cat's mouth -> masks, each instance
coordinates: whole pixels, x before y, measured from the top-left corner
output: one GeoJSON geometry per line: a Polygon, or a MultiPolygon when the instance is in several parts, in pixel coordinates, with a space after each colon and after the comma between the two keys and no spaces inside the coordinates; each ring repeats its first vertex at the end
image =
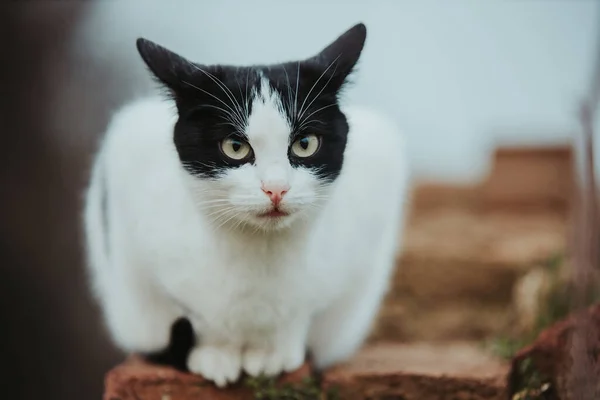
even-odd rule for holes
{"type": "Polygon", "coordinates": [[[289,215],[289,213],[280,210],[276,208],[274,208],[267,212],[260,214],[259,213],[259,217],[266,218],[280,218],[289,215]]]}

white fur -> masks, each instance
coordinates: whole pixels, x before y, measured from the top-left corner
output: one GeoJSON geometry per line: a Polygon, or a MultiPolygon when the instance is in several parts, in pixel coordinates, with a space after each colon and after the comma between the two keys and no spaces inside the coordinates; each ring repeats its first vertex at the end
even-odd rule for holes
{"type": "Polygon", "coordinates": [[[309,170],[291,168],[287,159],[289,127],[275,98],[264,98],[256,101],[245,130],[256,155],[257,167],[249,165],[230,171],[216,183],[193,177],[182,168],[172,140],[176,111],[170,103],[154,97],[129,104],[113,118],[96,160],[86,200],[85,223],[92,282],[113,339],[124,351],[155,351],[167,346],[171,323],[180,316],[189,317],[200,340],[188,358],[189,368],[222,386],[237,379],[242,369],[253,375],[261,373],[272,375],[300,367],[308,347],[318,368],[324,368],[350,357],[364,341],[387,287],[399,244],[408,179],[404,139],[390,121],[371,111],[344,107],[350,128],[342,173],[332,185],[321,185],[309,170]],[[281,207],[292,214],[277,222],[256,216],[269,207],[269,200],[260,189],[261,181],[290,185],[281,207]],[[108,189],[108,232],[103,232],[101,188],[103,179],[108,189]]]}

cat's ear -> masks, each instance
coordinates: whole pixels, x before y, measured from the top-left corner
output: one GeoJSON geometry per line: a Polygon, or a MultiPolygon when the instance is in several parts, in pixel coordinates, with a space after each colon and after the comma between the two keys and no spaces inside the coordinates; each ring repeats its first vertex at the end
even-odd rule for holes
{"type": "Polygon", "coordinates": [[[193,74],[197,69],[193,63],[171,51],[149,40],[140,37],[136,42],[137,49],[141,57],[149,69],[158,80],[164,84],[171,90],[175,92],[183,88],[185,83],[193,74]]]}
{"type": "Polygon", "coordinates": [[[340,86],[344,83],[355,67],[359,59],[365,43],[367,31],[366,27],[363,23],[359,23],[348,30],[321,51],[321,52],[306,61],[310,64],[315,65],[322,69],[323,73],[332,77],[335,82],[340,86]]]}

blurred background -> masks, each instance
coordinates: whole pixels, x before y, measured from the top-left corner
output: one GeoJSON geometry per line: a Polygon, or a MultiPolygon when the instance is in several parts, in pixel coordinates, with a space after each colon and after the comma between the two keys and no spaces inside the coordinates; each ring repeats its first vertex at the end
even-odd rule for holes
{"type": "Polygon", "coordinates": [[[135,38],[143,36],[200,63],[270,63],[311,56],[356,22],[363,21],[370,31],[355,85],[348,93],[347,101],[377,107],[394,117],[407,134],[415,180],[414,205],[403,254],[398,259],[403,265],[372,340],[482,340],[508,331],[518,321],[532,326],[527,300],[518,300],[525,284],[543,288],[545,270],[567,253],[573,171],[577,169],[577,141],[582,130],[579,105],[593,90],[600,35],[600,2],[594,1],[361,1],[306,0],[302,2],[225,0],[218,1],[118,1],[4,2],[0,7],[0,28],[3,46],[0,74],[1,180],[0,221],[0,385],[18,398],[72,399],[101,398],[103,374],[124,357],[111,347],[87,290],[80,235],[80,206],[93,152],[112,113],[124,103],[154,89],[135,47],[135,38]]]}

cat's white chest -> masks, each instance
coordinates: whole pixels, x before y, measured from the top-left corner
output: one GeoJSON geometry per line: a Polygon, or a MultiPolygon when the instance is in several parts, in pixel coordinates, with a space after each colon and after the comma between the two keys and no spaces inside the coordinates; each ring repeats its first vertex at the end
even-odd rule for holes
{"type": "Polygon", "coordinates": [[[187,254],[178,261],[178,268],[167,272],[163,267],[159,271],[162,282],[192,320],[202,326],[202,330],[229,337],[258,337],[270,334],[287,321],[294,318],[311,305],[314,291],[306,289],[310,284],[307,279],[305,257],[295,248],[285,249],[263,247],[251,243],[239,248],[220,248],[215,244],[192,251],[192,243],[180,249],[180,254],[187,254]]]}
{"type": "Polygon", "coordinates": [[[278,289],[269,285],[262,285],[258,284],[245,290],[239,290],[233,293],[228,304],[223,304],[221,324],[225,330],[231,333],[240,332],[244,332],[246,338],[253,337],[269,336],[298,313],[297,306],[284,297],[278,289]]]}

